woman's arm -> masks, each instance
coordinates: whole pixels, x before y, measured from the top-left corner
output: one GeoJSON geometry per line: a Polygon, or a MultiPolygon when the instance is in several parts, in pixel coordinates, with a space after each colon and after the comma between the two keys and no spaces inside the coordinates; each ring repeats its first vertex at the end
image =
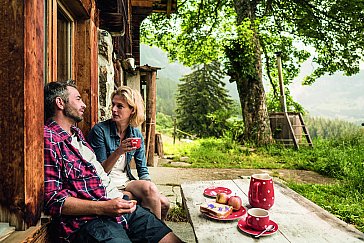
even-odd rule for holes
{"type": "Polygon", "coordinates": [[[105,136],[109,136],[110,133],[105,132],[103,126],[95,125],[90,132],[88,136],[88,141],[95,153],[99,162],[101,162],[104,169],[107,174],[112,170],[120,156],[125,153],[133,150],[136,148],[133,148],[131,142],[129,138],[124,140],[120,142],[120,146],[116,148],[116,150],[107,157],[107,153],[106,142],[107,140],[105,136]]]}
{"type": "Polygon", "coordinates": [[[122,143],[120,145],[107,159],[102,162],[102,165],[106,173],[108,173],[112,170],[118,159],[119,159],[121,155],[125,153],[122,146],[121,147],[122,143]]]}
{"type": "Polygon", "coordinates": [[[110,172],[121,155],[125,153],[123,150],[122,146],[119,146],[108,158],[107,155],[106,140],[107,140],[105,136],[111,134],[104,131],[105,128],[97,124],[91,130],[88,136],[88,141],[95,153],[99,162],[103,164],[102,165],[106,173],[110,172]]]}
{"type": "Polygon", "coordinates": [[[134,158],[138,175],[139,179],[142,180],[151,180],[149,173],[149,171],[147,165],[145,153],[145,146],[144,139],[140,131],[139,130],[135,130],[135,134],[139,137],[141,138],[141,147],[135,151],[134,158]]]}

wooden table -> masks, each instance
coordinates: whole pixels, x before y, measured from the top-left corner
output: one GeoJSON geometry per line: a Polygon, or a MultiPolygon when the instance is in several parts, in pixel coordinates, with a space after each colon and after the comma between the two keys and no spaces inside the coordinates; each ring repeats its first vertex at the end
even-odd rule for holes
{"type": "Polygon", "coordinates": [[[258,241],[265,242],[305,242],[309,243],[330,242],[336,243],[347,242],[364,242],[364,234],[352,226],[344,222],[282,184],[274,179],[275,201],[273,207],[269,210],[270,214],[270,218],[278,224],[279,230],[274,234],[257,239],[241,231],[237,226],[239,219],[232,221],[220,221],[209,218],[200,213],[199,208],[202,203],[216,200],[203,196],[204,189],[211,186],[221,186],[226,187],[232,190],[232,194],[236,194],[242,198],[243,204],[247,209],[250,208],[247,195],[248,194],[250,178],[248,177],[243,179],[210,181],[189,182],[181,184],[181,191],[183,203],[195,234],[196,241],[209,243],[216,242],[254,242],[258,241]]]}

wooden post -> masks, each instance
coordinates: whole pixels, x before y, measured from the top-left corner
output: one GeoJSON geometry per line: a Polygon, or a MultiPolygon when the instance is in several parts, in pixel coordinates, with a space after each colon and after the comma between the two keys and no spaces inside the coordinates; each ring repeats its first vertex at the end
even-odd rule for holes
{"type": "Polygon", "coordinates": [[[23,230],[37,223],[40,217],[43,203],[44,167],[43,163],[44,159],[43,138],[44,110],[43,92],[44,82],[44,1],[15,1],[13,2],[0,4],[0,33],[2,41],[0,49],[0,149],[0,222],[8,222],[18,230],[23,230]]]}
{"type": "Polygon", "coordinates": [[[278,75],[279,77],[280,93],[281,96],[280,97],[281,107],[283,112],[287,112],[286,100],[285,95],[284,85],[282,71],[281,56],[281,52],[276,52],[277,61],[278,75]]]}
{"type": "Polygon", "coordinates": [[[95,18],[96,6],[92,6],[90,13],[90,19],[82,20],[77,21],[76,31],[75,46],[76,53],[75,54],[75,73],[78,89],[80,92],[82,98],[86,105],[86,108],[83,121],[78,125],[85,135],[85,137],[93,125],[95,125],[98,120],[98,52],[97,29],[94,20],[95,18]]]}
{"type": "Polygon", "coordinates": [[[150,166],[154,166],[154,162],[155,140],[155,132],[156,110],[156,74],[157,74],[156,70],[150,69],[148,70],[146,77],[147,90],[146,111],[147,116],[146,119],[147,123],[146,126],[148,130],[147,131],[147,148],[148,154],[146,154],[147,160],[147,165],[150,166]]]}
{"type": "Polygon", "coordinates": [[[156,144],[155,149],[156,147],[155,152],[157,153],[159,157],[163,158],[164,156],[163,143],[162,139],[162,135],[160,133],[156,133],[155,140],[156,140],[155,143],[156,144]]]}
{"type": "Polygon", "coordinates": [[[174,118],[174,123],[173,138],[173,144],[175,144],[176,137],[177,133],[177,129],[176,118],[174,118]]]}

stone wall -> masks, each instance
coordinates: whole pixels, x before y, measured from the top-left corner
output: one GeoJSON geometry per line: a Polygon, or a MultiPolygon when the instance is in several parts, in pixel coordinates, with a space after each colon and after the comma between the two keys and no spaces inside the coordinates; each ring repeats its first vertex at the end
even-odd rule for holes
{"type": "Polygon", "coordinates": [[[114,89],[114,80],[113,51],[113,47],[112,38],[110,34],[105,30],[99,29],[98,32],[98,55],[99,77],[99,94],[98,103],[99,109],[98,113],[99,121],[103,121],[111,118],[111,101],[110,96],[114,89]]]}

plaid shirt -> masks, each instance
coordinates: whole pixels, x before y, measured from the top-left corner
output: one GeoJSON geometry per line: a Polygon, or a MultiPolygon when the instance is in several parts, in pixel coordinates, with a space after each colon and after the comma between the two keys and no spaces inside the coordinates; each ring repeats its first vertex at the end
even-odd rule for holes
{"type": "MultiPolygon", "coordinates": [[[[83,159],[78,150],[71,145],[72,137],[53,120],[48,120],[44,128],[44,169],[45,176],[44,189],[45,193],[44,200],[46,214],[50,214],[57,228],[59,240],[68,242],[72,240],[72,234],[88,221],[97,218],[97,216],[67,216],[61,214],[63,205],[67,197],[72,197],[89,200],[98,201],[109,200],[106,196],[106,189],[96,171],[95,167],[89,162],[83,159]]],[[[70,128],[83,144],[92,150],[86,141],[80,130],[74,126],[70,128]]],[[[126,227],[126,219],[122,216],[115,219],[126,227]]]]}

